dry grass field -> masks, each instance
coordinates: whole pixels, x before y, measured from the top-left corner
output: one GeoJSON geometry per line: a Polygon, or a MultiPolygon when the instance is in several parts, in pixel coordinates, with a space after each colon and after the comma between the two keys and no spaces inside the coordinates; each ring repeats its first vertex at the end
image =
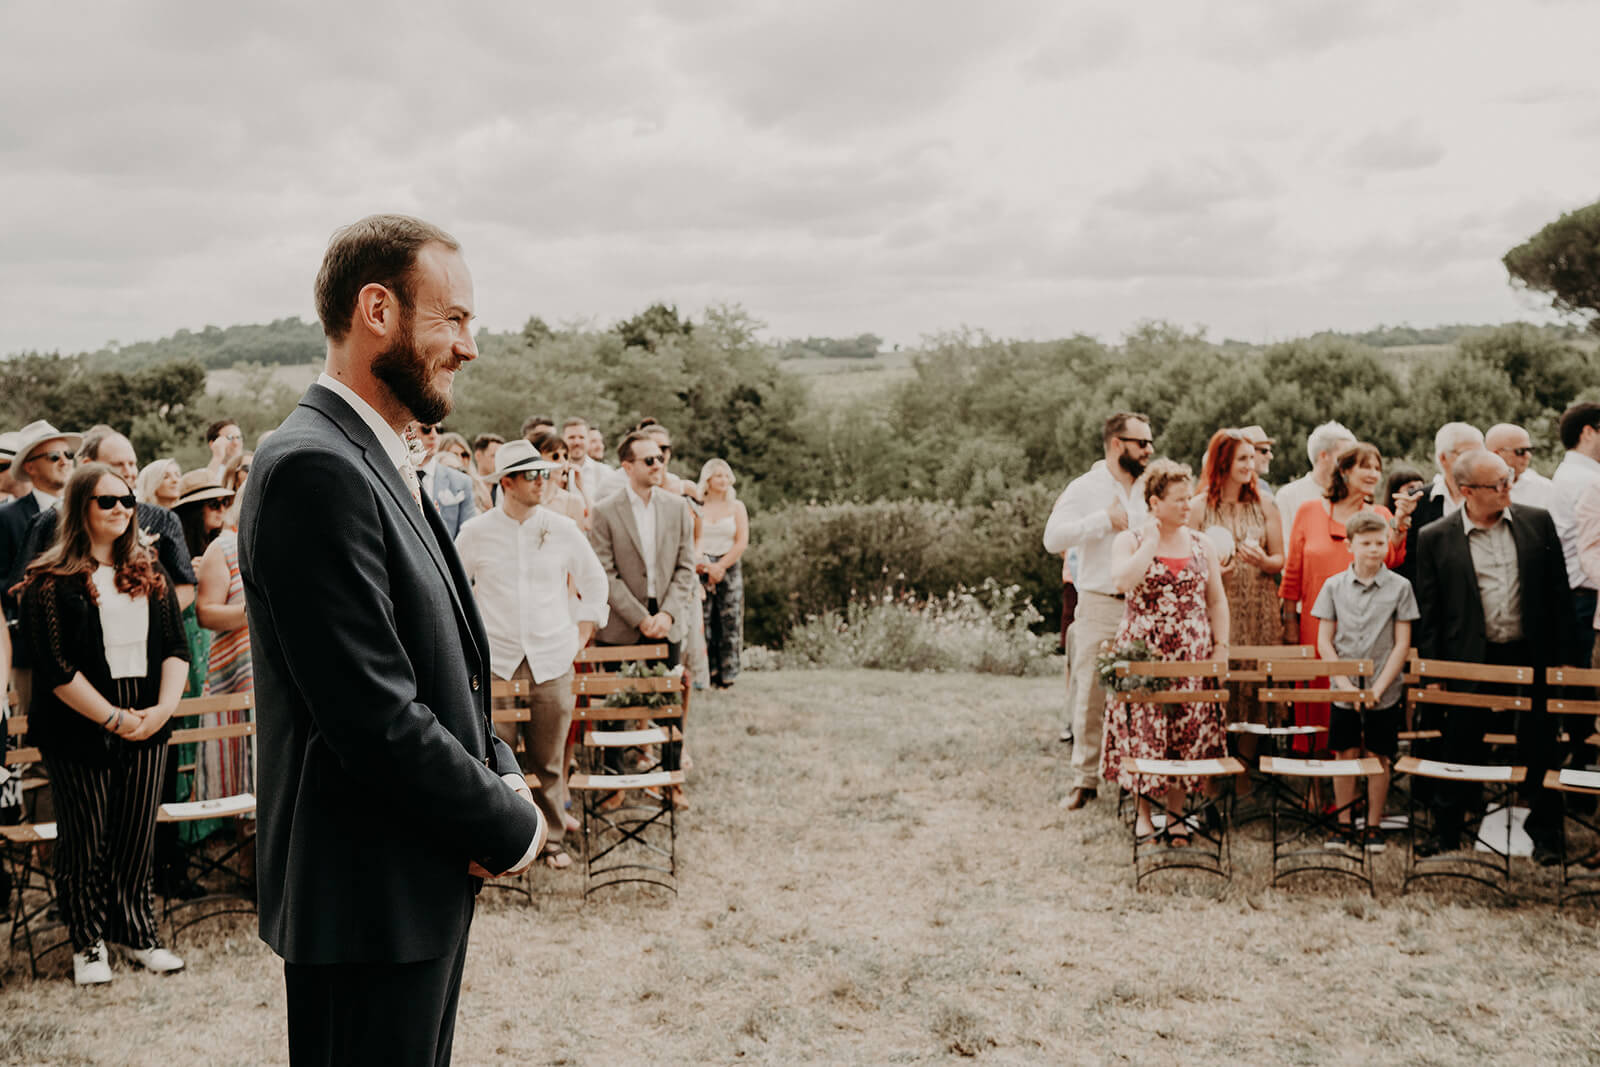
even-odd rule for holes
{"type": "MultiPolygon", "coordinates": [[[[1127,837],[1108,800],[1070,816],[1056,806],[1063,789],[1059,680],[854,672],[746,674],[731,693],[699,696],[692,711],[692,809],[682,817],[680,896],[619,890],[583,903],[577,874],[536,873],[532,901],[486,892],[474,930],[456,1043],[457,1063],[926,1063],[976,1058],[991,1063],[1600,1063],[1600,980],[1594,912],[1539,901],[1551,886],[1519,866],[1527,898],[1509,905],[1446,893],[1397,896],[1398,849],[1381,856],[1379,898],[1316,881],[1290,892],[1266,887],[1264,825],[1245,830],[1231,886],[1173,876],[1132,892],[1127,837]]],[[[78,992],[62,977],[33,982],[13,959],[0,992],[0,1062],[64,1064],[257,1064],[283,1061],[281,969],[247,923],[215,922],[180,945],[190,968],[167,980],[121,970],[111,987],[78,992]]]]}

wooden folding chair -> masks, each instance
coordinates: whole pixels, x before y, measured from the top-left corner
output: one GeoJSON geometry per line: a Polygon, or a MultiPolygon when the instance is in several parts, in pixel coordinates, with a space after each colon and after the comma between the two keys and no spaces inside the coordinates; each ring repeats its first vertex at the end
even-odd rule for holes
{"type": "MultiPolygon", "coordinates": [[[[164,913],[174,944],[179,932],[207,919],[230,914],[250,914],[256,911],[254,864],[255,840],[253,819],[257,802],[252,792],[246,791],[228,796],[159,805],[157,823],[179,823],[215,819],[233,820],[236,839],[213,856],[203,847],[190,847],[187,858],[195,881],[207,890],[202,896],[186,900],[165,896],[164,913]],[[200,913],[188,915],[191,908],[200,913]]],[[[253,692],[244,692],[183,699],[173,719],[224,718],[242,713],[246,716],[237,720],[174,729],[168,743],[170,753],[182,744],[237,739],[248,745],[255,732],[253,692]]]]}
{"type": "MultiPolygon", "coordinates": [[[[1286,705],[1264,703],[1265,722],[1234,721],[1226,725],[1233,746],[1250,773],[1252,789],[1248,797],[1236,797],[1234,809],[1234,825],[1238,827],[1271,816],[1272,786],[1246,758],[1259,760],[1262,756],[1279,755],[1289,739],[1311,729],[1287,725],[1276,712],[1286,705]],[[1258,793],[1255,788],[1256,784],[1267,786],[1258,793]]],[[[1267,668],[1274,664],[1316,659],[1316,648],[1310,645],[1245,645],[1230,649],[1229,666],[1225,680],[1242,701],[1246,686],[1254,687],[1255,698],[1258,702],[1261,689],[1269,686],[1272,680],[1267,668]]]]}
{"type": "MultiPolygon", "coordinates": [[[[1132,829],[1133,857],[1136,891],[1150,875],[1163,870],[1190,869],[1216,875],[1226,880],[1231,879],[1230,796],[1213,799],[1186,798],[1183,812],[1167,813],[1168,824],[1145,836],[1138,833],[1136,817],[1132,829]],[[1173,849],[1166,841],[1168,828],[1174,819],[1182,819],[1188,828],[1189,845],[1173,849]],[[1214,822],[1207,815],[1207,809],[1219,812],[1214,822]]],[[[1118,676],[1157,679],[1199,679],[1201,688],[1138,690],[1111,694],[1114,701],[1123,704],[1131,732],[1131,703],[1170,705],[1201,703],[1226,705],[1231,691],[1216,684],[1225,674],[1222,663],[1211,660],[1197,661],[1150,661],[1122,663],[1117,666],[1118,676]]],[[[1198,760],[1158,759],[1122,756],[1122,766],[1134,774],[1161,779],[1191,777],[1218,778],[1243,773],[1244,765],[1236,758],[1225,755],[1219,758],[1198,760]]],[[[1160,805],[1165,811],[1165,789],[1160,793],[1160,805]]]]}
{"type": "MultiPolygon", "coordinates": [[[[681,749],[690,693],[688,673],[680,668],[673,675],[636,677],[620,673],[578,673],[573,678],[578,702],[573,719],[592,724],[655,720],[652,724],[621,730],[589,730],[584,740],[587,768],[569,777],[569,790],[581,800],[585,871],[585,897],[602,888],[632,882],[658,885],[676,892],[676,804],[673,791],[684,784],[683,770],[662,770],[662,757],[675,747],[681,749]],[[601,754],[631,748],[659,754],[634,773],[617,773],[604,768],[601,754]],[[652,694],[675,694],[674,703],[651,706],[642,703],[611,708],[593,700],[617,694],[652,694]]],[[[618,656],[593,662],[622,663],[628,661],[618,656]]]]}
{"type": "MultiPolygon", "coordinates": [[[[55,821],[37,822],[25,819],[21,824],[0,825],[0,839],[4,845],[4,859],[12,872],[13,894],[6,902],[6,916],[10,923],[9,951],[15,953],[18,942],[22,941],[27,951],[31,975],[39,978],[39,960],[71,944],[64,924],[60,920],[48,921],[47,917],[56,905],[55,884],[42,854],[57,838],[57,827],[55,821]],[[38,940],[48,938],[41,947],[38,940]]],[[[21,773],[22,768],[39,763],[42,757],[37,747],[25,746],[5,751],[0,773],[12,774],[21,773]]],[[[26,716],[14,716],[7,720],[8,733],[15,737],[23,737],[28,729],[26,716]]]]}
{"type": "MultiPolygon", "coordinates": [[[[1600,772],[1570,768],[1547,770],[1541,785],[1559,795],[1562,806],[1563,830],[1570,824],[1588,837],[1575,862],[1571,854],[1566,832],[1560,834],[1560,886],[1558,892],[1558,906],[1563,906],[1570,900],[1600,896],[1600,817],[1587,810],[1574,810],[1573,798],[1586,798],[1591,804],[1600,798],[1600,772]]],[[[1550,689],[1545,708],[1550,715],[1562,717],[1573,724],[1566,732],[1570,737],[1589,736],[1600,713],[1600,701],[1591,697],[1600,683],[1600,669],[1551,667],[1546,669],[1546,681],[1550,689]],[[1568,696],[1564,690],[1578,688],[1582,695],[1568,696]]]]}
{"type": "MultiPolygon", "coordinates": [[[[1494,859],[1481,859],[1470,842],[1463,849],[1425,858],[1417,855],[1419,821],[1414,789],[1408,795],[1408,813],[1411,829],[1403,893],[1414,884],[1432,878],[1451,878],[1476,882],[1510,896],[1512,825],[1510,814],[1517,788],[1526,779],[1526,767],[1494,762],[1469,763],[1417,758],[1409,755],[1396,760],[1395,773],[1431,781],[1436,789],[1455,789],[1465,796],[1469,787],[1487,790],[1476,818],[1464,810],[1462,830],[1487,849],[1494,859]],[[1489,840],[1482,830],[1483,821],[1500,810],[1506,812],[1504,843],[1489,840]]],[[[1534,668],[1417,658],[1412,666],[1419,684],[1408,691],[1407,701],[1414,708],[1437,708],[1446,716],[1475,709],[1493,713],[1530,711],[1532,704],[1530,697],[1518,693],[1451,690],[1441,686],[1453,684],[1531,687],[1535,680],[1534,668]]],[[[1488,744],[1493,734],[1483,735],[1488,744]]]]}

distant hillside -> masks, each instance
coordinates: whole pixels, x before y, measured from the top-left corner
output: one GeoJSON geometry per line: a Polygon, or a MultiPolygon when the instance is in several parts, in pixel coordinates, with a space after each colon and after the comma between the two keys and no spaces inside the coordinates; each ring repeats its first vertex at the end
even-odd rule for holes
{"type": "Polygon", "coordinates": [[[296,316],[266,324],[235,325],[224,328],[209,325],[197,333],[182,328],[170,337],[122,346],[111,346],[83,355],[86,365],[92,369],[134,370],[150,364],[172,360],[194,360],[209,370],[228,368],[240,363],[268,365],[295,365],[323,361],[325,342],[320,324],[303,322],[296,316]]]}

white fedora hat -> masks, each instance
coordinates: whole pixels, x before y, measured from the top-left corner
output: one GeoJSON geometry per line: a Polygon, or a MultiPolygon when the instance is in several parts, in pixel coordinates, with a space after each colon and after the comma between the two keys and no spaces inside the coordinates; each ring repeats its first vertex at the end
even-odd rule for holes
{"type": "Polygon", "coordinates": [[[555,470],[559,465],[543,458],[534,445],[525,439],[517,439],[502,444],[495,454],[495,468],[491,477],[497,483],[504,476],[530,470],[555,470]]]}
{"type": "Polygon", "coordinates": [[[17,440],[15,450],[16,460],[19,464],[25,462],[38,447],[52,440],[60,439],[68,442],[68,448],[75,451],[81,446],[82,434],[59,431],[45,420],[38,420],[25,426],[16,433],[17,440]]]}

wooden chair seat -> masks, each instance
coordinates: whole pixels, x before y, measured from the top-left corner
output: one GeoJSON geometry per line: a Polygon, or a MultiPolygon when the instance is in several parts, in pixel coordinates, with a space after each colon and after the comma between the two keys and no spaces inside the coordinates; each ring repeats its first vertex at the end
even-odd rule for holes
{"type": "Polygon", "coordinates": [[[684,772],[678,771],[655,771],[646,773],[609,775],[580,772],[570,776],[568,786],[573,791],[613,791],[681,786],[685,781],[684,772]]]}
{"type": "Polygon", "coordinates": [[[1242,774],[1245,768],[1241,761],[1231,755],[1218,758],[1187,760],[1175,760],[1132,757],[1124,757],[1122,762],[1133,774],[1161,777],[1221,777],[1242,774]]]}
{"type": "Polygon", "coordinates": [[[1518,785],[1525,780],[1527,771],[1525,767],[1513,766],[1448,763],[1405,756],[1397,760],[1394,765],[1396,772],[1444,781],[1458,781],[1485,784],[1518,785]]]}
{"type": "Polygon", "coordinates": [[[1382,773],[1382,763],[1376,757],[1365,757],[1353,759],[1319,760],[1265,756],[1260,759],[1260,768],[1264,773],[1299,777],[1368,777],[1382,773]]]}
{"type": "Polygon", "coordinates": [[[682,732],[675,726],[657,726],[641,729],[606,731],[591,731],[584,739],[584,746],[599,748],[622,748],[646,745],[678,742],[683,739],[682,732]]]}

